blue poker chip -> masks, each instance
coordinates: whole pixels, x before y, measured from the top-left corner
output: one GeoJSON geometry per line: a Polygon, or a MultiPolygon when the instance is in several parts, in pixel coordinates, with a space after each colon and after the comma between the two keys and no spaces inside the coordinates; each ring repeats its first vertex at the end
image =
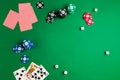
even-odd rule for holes
{"type": "Polygon", "coordinates": [[[24,51],[24,49],[22,45],[15,45],[13,48],[13,52],[18,53],[20,53],[24,51]]]}
{"type": "Polygon", "coordinates": [[[22,45],[24,48],[29,50],[33,48],[34,45],[32,41],[28,40],[24,40],[22,44],[22,45]]]}
{"type": "Polygon", "coordinates": [[[27,55],[23,55],[22,57],[21,55],[21,62],[23,63],[27,63],[29,61],[29,57],[27,55]]]}

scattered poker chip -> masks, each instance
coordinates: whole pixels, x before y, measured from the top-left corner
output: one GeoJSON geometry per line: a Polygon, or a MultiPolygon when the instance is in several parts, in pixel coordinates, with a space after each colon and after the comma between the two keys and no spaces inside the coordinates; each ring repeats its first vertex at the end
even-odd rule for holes
{"type": "Polygon", "coordinates": [[[67,15],[67,11],[64,7],[64,9],[60,9],[58,13],[58,16],[61,18],[65,18],[67,15]]]}
{"type": "Polygon", "coordinates": [[[105,54],[108,55],[110,54],[110,51],[105,51],[105,54]]]}
{"type": "Polygon", "coordinates": [[[98,8],[94,8],[93,10],[94,12],[98,12],[98,8]]]}
{"type": "Polygon", "coordinates": [[[86,21],[86,24],[90,26],[94,23],[94,20],[92,18],[88,18],[86,21]]]}
{"type": "Polygon", "coordinates": [[[83,31],[85,29],[83,25],[81,28],[80,26],[80,30],[83,31]]]}
{"type": "Polygon", "coordinates": [[[65,9],[61,9],[58,11],[53,11],[49,12],[46,18],[46,22],[49,23],[53,23],[55,19],[55,18],[59,17],[60,18],[65,18],[66,17],[68,13],[67,14],[67,9],[63,8],[65,9]]]}
{"type": "Polygon", "coordinates": [[[27,63],[29,61],[29,57],[27,55],[23,55],[22,57],[21,55],[21,62],[23,63],[27,63]]]}
{"type": "Polygon", "coordinates": [[[67,8],[68,13],[70,14],[74,14],[75,10],[76,10],[76,6],[73,4],[69,4],[67,8]]]}
{"type": "Polygon", "coordinates": [[[41,2],[37,2],[36,5],[37,8],[40,9],[44,8],[44,4],[41,0],[41,2]]]}
{"type": "Polygon", "coordinates": [[[32,41],[28,40],[23,40],[22,46],[26,49],[31,50],[29,49],[33,48],[34,45],[32,41]]]}
{"type": "Polygon", "coordinates": [[[54,68],[57,68],[55,69],[59,68],[59,65],[54,65],[54,68]]]}
{"type": "Polygon", "coordinates": [[[52,11],[48,13],[48,17],[51,17],[56,18],[57,16],[57,12],[53,11],[52,11]]]}
{"type": "Polygon", "coordinates": [[[53,17],[49,17],[49,15],[46,19],[47,23],[51,23],[54,22],[54,18],[53,17]]]}
{"type": "Polygon", "coordinates": [[[92,16],[89,12],[85,12],[87,13],[84,13],[83,18],[85,20],[89,20],[87,19],[92,18],[92,16]]]}
{"type": "Polygon", "coordinates": [[[18,53],[20,53],[24,51],[24,49],[22,45],[15,45],[13,48],[13,52],[18,53]]]}
{"type": "Polygon", "coordinates": [[[64,70],[66,71],[63,71],[63,74],[66,75],[68,74],[68,71],[64,70]]]}

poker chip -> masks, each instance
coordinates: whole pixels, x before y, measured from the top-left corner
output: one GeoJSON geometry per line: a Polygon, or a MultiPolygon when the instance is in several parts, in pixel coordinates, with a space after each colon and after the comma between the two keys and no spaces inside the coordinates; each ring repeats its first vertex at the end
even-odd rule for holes
{"type": "Polygon", "coordinates": [[[48,13],[48,17],[51,17],[56,18],[57,16],[57,12],[53,11],[52,11],[48,13]]]}
{"type": "Polygon", "coordinates": [[[83,18],[86,22],[87,25],[91,26],[94,22],[93,18],[92,20],[92,16],[89,12],[85,12],[87,13],[84,13],[83,18]]]}
{"type": "Polygon", "coordinates": [[[47,23],[51,23],[54,22],[54,17],[52,17],[48,16],[46,19],[47,23]]]}
{"type": "Polygon", "coordinates": [[[41,0],[41,2],[37,2],[36,5],[37,8],[40,9],[44,8],[44,4],[41,0]]]}
{"type": "Polygon", "coordinates": [[[95,21],[91,18],[88,18],[86,22],[86,24],[91,26],[94,22],[95,21]]]}
{"type": "Polygon", "coordinates": [[[53,23],[55,19],[58,15],[58,13],[54,11],[50,11],[47,16],[46,18],[46,22],[49,23],[53,23]]]}
{"type": "Polygon", "coordinates": [[[61,18],[65,18],[67,15],[67,11],[64,7],[64,9],[60,9],[58,13],[59,17],[61,18]]]}
{"type": "Polygon", "coordinates": [[[69,4],[67,8],[68,13],[70,14],[74,14],[75,10],[76,10],[76,6],[73,4],[69,4]]]}
{"type": "Polygon", "coordinates": [[[83,19],[87,21],[88,19],[92,17],[92,15],[88,12],[86,12],[85,14],[84,12],[83,19]]]}
{"type": "Polygon", "coordinates": [[[34,45],[32,41],[28,40],[23,40],[22,46],[26,49],[31,50],[29,49],[33,48],[34,45]]]}
{"type": "Polygon", "coordinates": [[[29,57],[27,55],[23,55],[22,57],[21,55],[21,62],[23,63],[27,63],[29,61],[29,57]]]}
{"type": "Polygon", "coordinates": [[[65,9],[61,9],[58,11],[53,11],[49,12],[46,18],[46,22],[49,23],[53,23],[54,21],[57,17],[60,18],[65,18],[67,15],[67,9],[63,8],[65,9]]]}
{"type": "Polygon", "coordinates": [[[58,11],[50,11],[47,16],[46,18],[46,22],[49,23],[53,23],[54,21],[57,17],[60,18],[65,18],[67,15],[67,9],[63,8],[65,9],[61,9],[58,11]]]}
{"type": "Polygon", "coordinates": [[[15,45],[13,48],[13,52],[18,53],[20,53],[24,51],[24,49],[22,45],[15,45]]]}

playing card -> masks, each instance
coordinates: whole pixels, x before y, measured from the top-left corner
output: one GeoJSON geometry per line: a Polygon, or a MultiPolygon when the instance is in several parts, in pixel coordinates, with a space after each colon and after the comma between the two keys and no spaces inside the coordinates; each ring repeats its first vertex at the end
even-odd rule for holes
{"type": "Polygon", "coordinates": [[[26,71],[25,67],[23,67],[13,72],[14,76],[15,76],[16,80],[21,80],[24,76],[26,72],[26,71]]]}
{"type": "Polygon", "coordinates": [[[28,76],[24,75],[21,80],[31,80],[28,76]]]}
{"type": "Polygon", "coordinates": [[[16,25],[19,20],[19,14],[16,12],[12,10],[10,10],[3,24],[4,25],[9,28],[13,30],[14,29],[16,25]]]}
{"type": "Polygon", "coordinates": [[[47,70],[41,65],[39,67],[34,70],[30,76],[30,79],[33,80],[44,80],[49,74],[47,70]]]}
{"type": "Polygon", "coordinates": [[[20,21],[21,22],[20,25],[19,23],[21,32],[24,31],[33,29],[32,28],[32,24],[28,23],[30,22],[20,21]]]}
{"type": "Polygon", "coordinates": [[[24,31],[33,29],[32,28],[32,24],[36,22],[37,22],[37,18],[35,14],[34,10],[31,5],[30,3],[26,3],[22,4],[19,4],[19,17],[20,15],[19,22],[21,32],[24,31]]]}
{"type": "Polygon", "coordinates": [[[38,65],[33,62],[32,62],[28,68],[26,72],[26,76],[29,77],[35,69],[39,67],[38,65]]]}
{"type": "Polygon", "coordinates": [[[35,13],[34,10],[30,4],[26,3],[22,4],[19,4],[19,10],[20,20],[24,20],[25,22],[29,22],[29,24],[33,24],[33,23],[37,22],[37,18],[35,13]]]}

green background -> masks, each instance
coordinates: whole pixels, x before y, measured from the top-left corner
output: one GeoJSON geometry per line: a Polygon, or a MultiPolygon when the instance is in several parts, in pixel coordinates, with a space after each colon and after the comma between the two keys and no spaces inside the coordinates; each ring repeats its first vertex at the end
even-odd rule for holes
{"type": "Polygon", "coordinates": [[[14,76],[13,75],[13,71],[14,71],[24,66],[27,68],[30,64],[32,62],[34,62],[39,65],[41,64],[47,69],[50,74],[45,80],[120,80],[120,21],[120,8],[119,10],[120,5],[120,1],[118,0],[43,0],[45,7],[42,9],[37,9],[35,5],[38,0],[0,0],[0,80],[15,80],[14,76]],[[33,24],[33,30],[22,32],[21,33],[19,29],[19,25],[18,23],[14,31],[2,25],[10,9],[17,11],[18,11],[18,3],[27,3],[27,1],[31,3],[34,9],[36,14],[39,21],[37,23],[33,24]],[[69,15],[64,19],[59,19],[57,18],[54,23],[50,24],[46,23],[45,19],[47,14],[51,11],[54,10],[58,10],[69,4],[70,3],[74,3],[77,7],[76,11],[74,15],[69,15]],[[28,39],[34,42],[35,47],[20,54],[15,54],[12,50],[13,46],[19,43],[24,39],[28,39]],[[95,22],[91,27],[87,26],[85,22],[82,18],[82,15],[87,11],[91,13],[93,18],[95,22]],[[23,55],[28,55],[30,59],[28,63],[25,64],[21,63],[20,58],[23,55]],[[58,69],[54,69],[53,67],[55,64],[59,64],[60,68],[58,69]],[[66,70],[70,73],[68,75],[64,75],[61,73],[65,70],[66,70]],[[107,50],[109,50],[111,54],[108,56],[103,53],[107,50]],[[93,8],[97,7],[99,10],[97,13],[93,12],[93,8]],[[80,31],[80,29],[81,25],[82,26],[86,27],[84,31],[80,31]]]}

